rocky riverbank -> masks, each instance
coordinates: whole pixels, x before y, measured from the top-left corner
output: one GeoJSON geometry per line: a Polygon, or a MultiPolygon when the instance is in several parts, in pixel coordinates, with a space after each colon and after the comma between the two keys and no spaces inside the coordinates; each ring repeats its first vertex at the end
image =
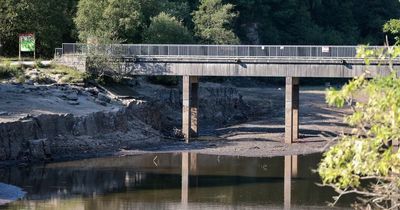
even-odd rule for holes
{"type": "Polygon", "coordinates": [[[65,85],[22,85],[2,84],[0,88],[0,106],[1,110],[0,123],[0,161],[20,161],[43,160],[72,157],[82,155],[118,151],[123,148],[141,147],[159,143],[159,132],[144,123],[135,116],[135,106],[141,103],[132,99],[127,106],[113,100],[104,93],[100,92],[97,88],[87,88],[65,85]]]}
{"type": "Polygon", "coordinates": [[[51,84],[44,85],[36,84],[0,84],[0,161],[7,163],[14,161],[58,160],[107,155],[125,155],[149,153],[190,151],[200,153],[224,155],[257,156],[273,156],[319,152],[326,148],[327,140],[341,132],[346,132],[346,126],[341,122],[346,110],[336,110],[325,105],[323,88],[303,89],[301,95],[300,121],[301,141],[292,145],[281,144],[284,134],[284,90],[278,87],[258,87],[242,88],[227,84],[203,82],[200,87],[199,125],[201,138],[188,145],[182,143],[180,130],[181,120],[181,91],[179,86],[170,88],[152,84],[140,77],[122,85],[115,85],[104,87],[51,84]]]}

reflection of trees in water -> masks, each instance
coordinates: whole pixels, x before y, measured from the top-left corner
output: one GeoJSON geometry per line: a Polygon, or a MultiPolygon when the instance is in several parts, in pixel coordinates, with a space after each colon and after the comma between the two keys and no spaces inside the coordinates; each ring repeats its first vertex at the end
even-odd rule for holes
{"type": "Polygon", "coordinates": [[[87,196],[92,196],[114,192],[120,192],[130,188],[134,188],[141,185],[146,178],[146,174],[141,172],[134,171],[114,170],[110,171],[104,170],[64,169],[56,169],[35,168],[26,173],[12,173],[11,183],[18,186],[23,186],[28,193],[26,199],[45,199],[57,197],[64,198],[72,197],[76,195],[87,196]]]}
{"type": "MultiPolygon", "coordinates": [[[[298,177],[293,177],[288,183],[285,177],[285,168],[288,164],[284,157],[272,158],[253,158],[214,156],[188,154],[186,160],[182,162],[181,155],[154,155],[96,159],[52,164],[46,166],[0,169],[0,181],[16,185],[24,188],[28,192],[27,199],[37,199],[44,200],[52,198],[55,203],[67,203],[70,199],[84,203],[86,209],[107,209],[131,206],[137,208],[142,205],[147,208],[152,205],[161,208],[165,205],[181,205],[180,201],[184,201],[189,205],[196,204],[234,205],[242,203],[261,204],[276,204],[283,205],[285,200],[283,195],[290,193],[291,197],[289,201],[294,205],[302,204],[323,205],[333,194],[316,186],[314,183],[319,181],[311,173],[310,169],[315,168],[320,156],[299,157],[298,177]],[[186,189],[182,183],[182,168],[188,172],[186,189]],[[284,190],[285,184],[290,184],[289,190],[284,190]],[[183,196],[187,196],[185,200],[181,200],[183,196]]],[[[293,163],[291,163],[290,174],[296,170],[293,163]]]]}

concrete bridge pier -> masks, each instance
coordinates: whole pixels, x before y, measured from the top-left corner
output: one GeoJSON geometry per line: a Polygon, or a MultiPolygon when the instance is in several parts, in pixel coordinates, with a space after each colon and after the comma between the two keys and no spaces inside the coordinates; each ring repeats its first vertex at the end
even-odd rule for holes
{"type": "Polygon", "coordinates": [[[190,137],[198,137],[198,106],[199,102],[198,95],[199,82],[197,76],[183,76],[183,87],[182,96],[183,100],[182,107],[182,132],[184,136],[186,143],[189,143],[190,137]]]}
{"type": "Polygon", "coordinates": [[[286,77],[285,96],[285,137],[284,142],[288,144],[290,144],[299,139],[299,78],[295,77],[286,77]]]}

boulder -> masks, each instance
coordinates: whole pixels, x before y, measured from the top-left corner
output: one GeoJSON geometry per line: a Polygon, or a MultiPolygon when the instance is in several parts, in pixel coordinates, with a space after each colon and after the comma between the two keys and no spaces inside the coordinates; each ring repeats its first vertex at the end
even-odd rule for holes
{"type": "Polygon", "coordinates": [[[100,101],[107,102],[105,103],[110,103],[111,101],[111,99],[106,95],[102,93],[98,93],[97,99],[100,101]]]}

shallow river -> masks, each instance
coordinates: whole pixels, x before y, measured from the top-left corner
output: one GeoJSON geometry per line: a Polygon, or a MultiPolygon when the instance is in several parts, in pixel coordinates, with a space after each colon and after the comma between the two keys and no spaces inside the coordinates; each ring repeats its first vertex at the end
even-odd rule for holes
{"type": "MultiPolygon", "coordinates": [[[[217,156],[185,153],[181,154],[161,154],[89,159],[85,160],[22,167],[0,168],[0,182],[20,187],[28,193],[23,199],[4,206],[0,206],[0,209],[63,209],[90,210],[99,209],[103,210],[120,209],[288,209],[327,209],[326,202],[331,200],[334,193],[331,189],[318,187],[315,183],[320,182],[318,176],[310,171],[316,168],[321,156],[319,155],[278,157],[272,158],[252,158],[217,156]]],[[[349,201],[343,200],[337,208],[343,209],[349,206],[349,201]]]]}

